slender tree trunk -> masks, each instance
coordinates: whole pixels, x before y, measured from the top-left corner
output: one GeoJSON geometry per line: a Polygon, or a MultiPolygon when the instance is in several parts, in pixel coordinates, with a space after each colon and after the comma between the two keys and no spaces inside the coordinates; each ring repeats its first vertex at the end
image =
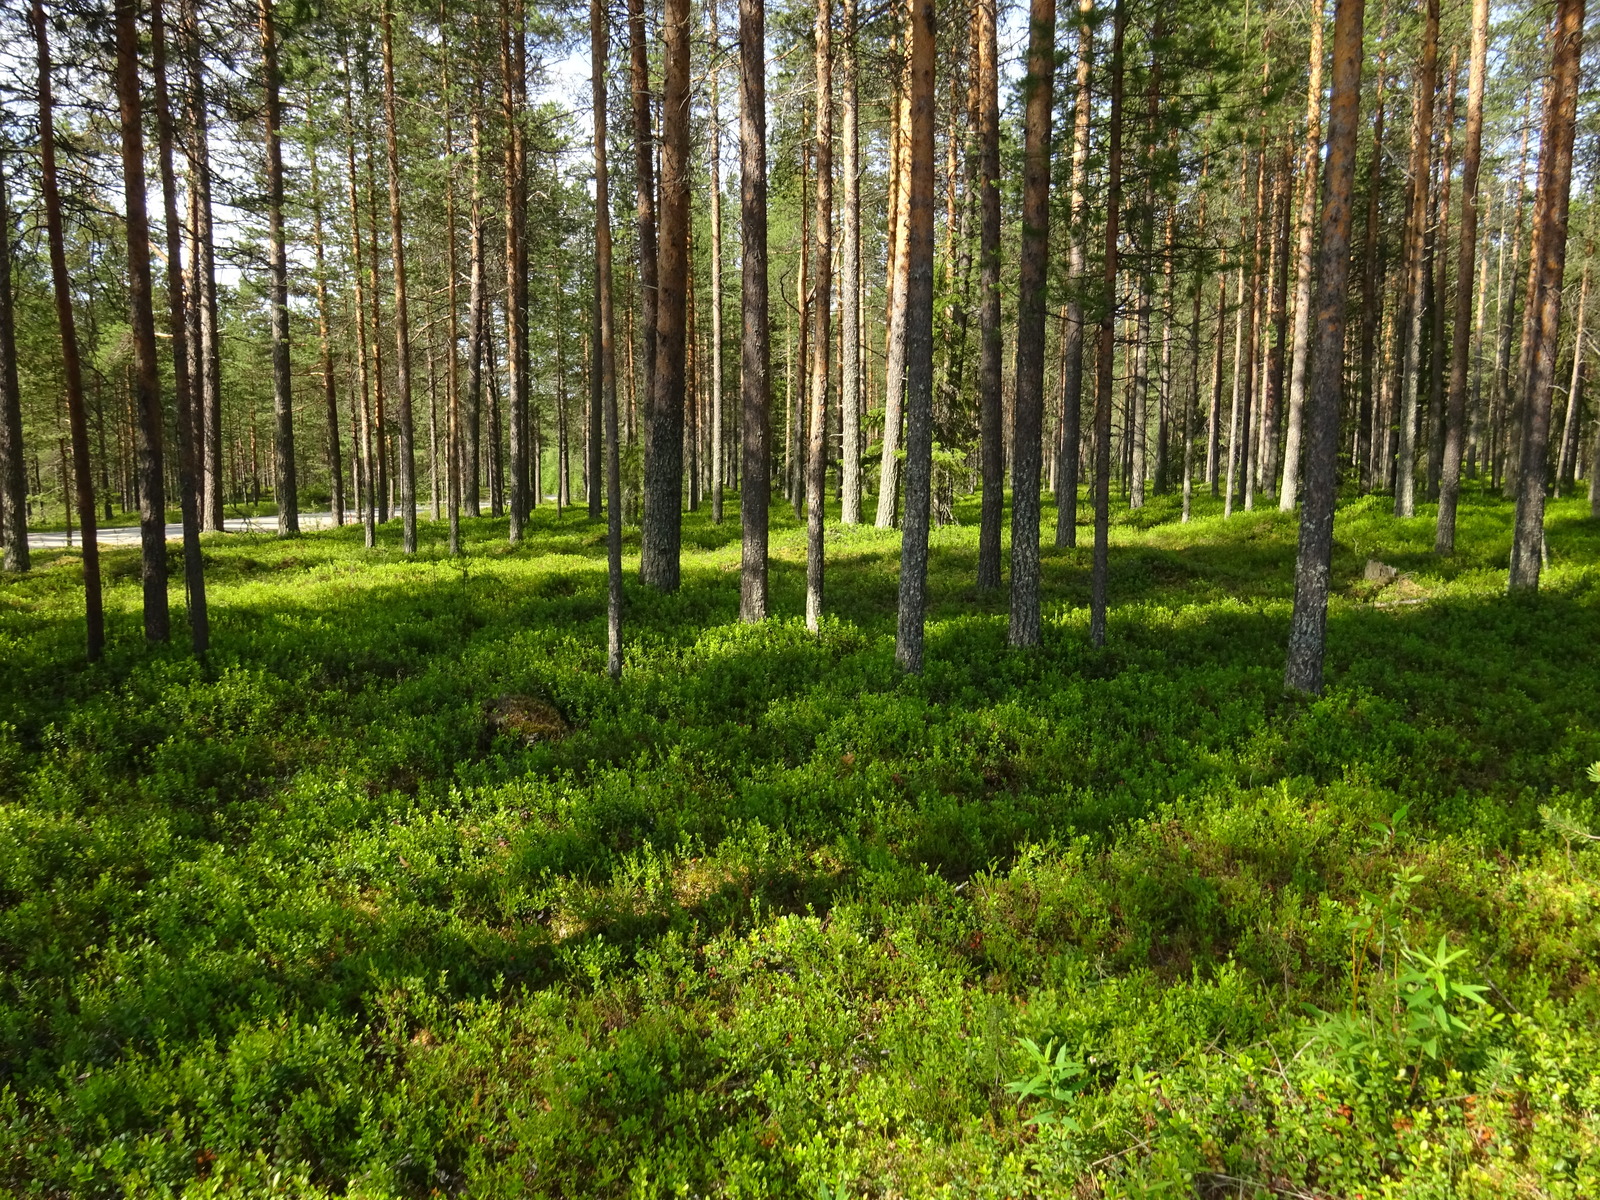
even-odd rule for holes
{"type": "Polygon", "coordinates": [[[767,201],[764,0],[739,0],[741,195],[741,459],[740,508],[742,534],[740,618],[745,622],[759,622],[767,616],[767,570],[770,491],[770,422],[767,201]]]}
{"type": "MultiPolygon", "coordinates": [[[[723,331],[722,327],[723,309],[722,282],[723,275],[721,183],[721,132],[719,83],[720,69],[713,67],[710,80],[710,141],[709,155],[711,260],[710,383],[711,388],[710,419],[710,481],[712,520],[715,525],[722,524],[724,492],[723,331]]],[[[720,54],[720,35],[717,2],[712,0],[708,8],[709,31],[714,54],[720,54]]]]}
{"type": "Polygon", "coordinates": [[[1382,182],[1383,177],[1386,55],[1381,49],[1378,56],[1373,151],[1369,169],[1365,220],[1359,354],[1360,362],[1358,438],[1367,433],[1366,454],[1362,454],[1358,444],[1356,455],[1362,490],[1367,491],[1376,485],[1380,467],[1377,413],[1374,403],[1375,339],[1383,323],[1385,265],[1383,241],[1380,237],[1382,182]]]}
{"type": "Polygon", "coordinates": [[[385,117],[385,137],[388,183],[396,349],[395,384],[398,406],[398,465],[399,501],[403,525],[403,551],[408,555],[415,554],[417,547],[415,463],[409,316],[399,158],[391,12],[389,2],[385,0],[382,10],[382,34],[385,117]]]}
{"type": "Polygon", "coordinates": [[[475,518],[481,515],[480,485],[482,434],[483,367],[485,356],[486,316],[484,222],[483,214],[481,108],[475,83],[473,107],[470,120],[471,155],[471,180],[467,364],[468,374],[462,453],[463,502],[467,515],[475,518]]]}
{"type": "Polygon", "coordinates": [[[659,261],[657,292],[654,384],[646,420],[644,510],[641,538],[641,579],[662,591],[675,591],[679,586],[683,473],[689,212],[688,178],[689,0],[666,0],[663,15],[664,68],[659,261]]]}
{"type": "Polygon", "coordinates": [[[1163,324],[1156,415],[1157,428],[1154,461],[1152,468],[1152,484],[1156,495],[1168,492],[1168,464],[1171,409],[1172,340],[1175,321],[1174,293],[1176,219],[1176,204],[1169,201],[1165,213],[1162,261],[1162,293],[1161,308],[1163,324]]]}
{"type": "Polygon", "coordinates": [[[978,381],[978,405],[981,436],[982,488],[977,583],[980,588],[998,588],[1001,583],[1001,541],[1004,509],[1005,445],[1002,412],[1002,348],[1000,278],[1000,241],[998,60],[996,0],[977,0],[975,7],[977,23],[979,105],[978,109],[980,224],[979,326],[980,352],[978,381]]]}
{"type": "Polygon", "coordinates": [[[806,133],[807,121],[803,106],[800,125],[800,247],[798,269],[796,323],[798,327],[798,348],[793,362],[787,365],[791,378],[789,411],[787,492],[797,520],[803,520],[804,513],[806,440],[805,429],[807,421],[806,402],[810,345],[809,318],[812,312],[811,297],[810,211],[804,205],[804,198],[810,194],[809,164],[812,147],[806,133]]]}
{"type": "MultiPolygon", "coordinates": [[[[1186,394],[1182,422],[1183,451],[1182,504],[1182,522],[1187,523],[1192,517],[1194,439],[1192,423],[1198,412],[1199,396],[1201,328],[1204,279],[1197,270],[1192,281],[1192,310],[1189,343],[1191,385],[1186,394]]],[[[1203,159],[1195,236],[1203,243],[1207,218],[1206,194],[1204,186],[1209,164],[1203,159]]]]}
{"type": "Polygon", "coordinates": [[[843,148],[840,285],[841,289],[841,373],[842,475],[841,524],[854,525],[861,521],[862,484],[860,467],[864,450],[861,433],[862,402],[861,381],[861,301],[862,279],[860,252],[860,162],[858,92],[857,0],[844,0],[841,76],[841,113],[843,148]]]}
{"type": "Polygon", "coordinates": [[[130,321],[136,412],[136,452],[140,491],[141,563],[145,637],[150,642],[165,642],[170,635],[165,527],[165,477],[163,459],[164,424],[154,324],[142,122],[142,89],[138,62],[139,36],[136,0],[115,0],[116,82],[121,122],[121,154],[124,191],[130,321]]]}
{"type": "Polygon", "coordinates": [[[1113,39],[1109,94],[1103,313],[1099,333],[1095,416],[1094,527],[1094,541],[1091,582],[1090,642],[1097,647],[1105,644],[1107,629],[1107,597],[1109,566],[1109,518],[1110,452],[1119,232],[1122,183],[1121,177],[1125,18],[1123,0],[1115,0],[1113,10],[1113,39]]]}
{"type": "Polygon", "coordinates": [[[907,261],[905,305],[906,377],[906,448],[905,509],[898,594],[896,660],[907,673],[921,674],[927,601],[928,542],[931,502],[933,366],[934,148],[935,102],[935,0],[910,0],[908,211],[906,231],[907,261]]]}
{"type": "Polygon", "coordinates": [[[1093,0],[1078,0],[1078,34],[1067,261],[1067,315],[1063,330],[1063,397],[1061,434],[1057,447],[1056,494],[1057,508],[1056,547],[1076,547],[1083,380],[1084,315],[1082,289],[1086,267],[1085,230],[1085,196],[1089,142],[1094,35],[1092,20],[1093,0]]]}
{"type": "MultiPolygon", "coordinates": [[[[622,669],[622,625],[621,496],[615,351],[615,325],[612,292],[612,248],[607,151],[607,102],[606,73],[609,45],[607,10],[601,0],[590,0],[595,181],[595,283],[599,335],[595,343],[595,372],[600,384],[600,406],[604,411],[608,586],[607,620],[608,636],[607,671],[612,680],[620,679],[622,669]]],[[[597,462],[591,444],[590,509],[592,516],[599,491],[597,462]]]]}
{"type": "Polygon", "coordinates": [[[1301,155],[1296,231],[1294,316],[1283,468],[1279,499],[1280,511],[1292,511],[1296,505],[1299,486],[1303,416],[1309,351],[1314,235],[1318,173],[1322,150],[1321,127],[1322,76],[1324,53],[1324,11],[1315,9],[1311,21],[1305,139],[1301,155]]]}
{"type": "Polygon", "coordinates": [[[1306,409],[1305,490],[1295,574],[1295,598],[1285,668],[1285,689],[1312,694],[1321,694],[1336,498],[1340,395],[1342,385],[1352,200],[1362,61],[1363,0],[1336,0],[1327,158],[1322,207],[1322,233],[1317,276],[1317,324],[1312,381],[1306,409]]]}
{"type": "Polygon", "coordinates": [[[806,489],[807,570],[806,581],[806,620],[809,631],[819,630],[824,597],[824,544],[823,539],[831,336],[830,327],[833,237],[832,218],[832,0],[817,0],[814,26],[816,103],[815,126],[816,183],[812,255],[814,283],[812,310],[814,322],[811,335],[809,436],[806,489]]]}
{"type": "Polygon", "coordinates": [[[1573,344],[1573,361],[1554,481],[1554,497],[1559,498],[1573,486],[1579,448],[1579,425],[1582,414],[1586,358],[1586,315],[1590,286],[1590,256],[1593,247],[1586,244],[1573,344]]]}
{"type": "Polygon", "coordinates": [[[1246,278],[1243,250],[1237,271],[1232,400],[1229,428],[1228,455],[1224,493],[1224,517],[1231,517],[1234,507],[1235,485],[1241,465],[1241,445],[1246,439],[1247,420],[1244,416],[1245,377],[1248,371],[1245,336],[1248,320],[1245,296],[1246,278]]]}
{"type": "Polygon", "coordinates": [[[452,557],[461,554],[460,523],[461,495],[461,421],[459,393],[459,324],[456,186],[456,151],[451,107],[450,44],[447,30],[448,7],[444,0],[440,0],[441,88],[444,123],[445,190],[446,288],[448,346],[446,368],[447,398],[447,428],[445,462],[448,517],[448,552],[452,557]]]}
{"type": "Polygon", "coordinates": [[[529,510],[530,458],[526,376],[526,306],[523,300],[524,275],[519,268],[524,260],[524,166],[521,125],[521,100],[523,94],[513,42],[524,36],[507,0],[500,0],[502,115],[505,131],[503,167],[505,227],[505,312],[506,346],[505,364],[509,443],[509,539],[512,544],[520,544],[529,510]]]}
{"type": "Polygon", "coordinates": [[[265,95],[264,128],[269,220],[269,295],[275,428],[274,447],[274,493],[277,504],[277,527],[280,538],[299,535],[297,477],[294,437],[291,352],[289,328],[287,266],[283,214],[284,193],[283,164],[280,140],[281,116],[277,36],[275,26],[275,0],[259,0],[259,25],[263,56],[265,95]]]}
{"type": "Polygon", "coordinates": [[[1227,287],[1227,250],[1224,246],[1219,265],[1215,347],[1207,422],[1207,442],[1205,476],[1213,499],[1218,498],[1221,478],[1220,465],[1220,431],[1223,372],[1226,345],[1227,287]]]}
{"type": "Polygon", "coordinates": [[[1439,0],[1426,0],[1422,49],[1415,93],[1411,171],[1411,198],[1405,248],[1405,295],[1402,307],[1407,319],[1406,345],[1403,362],[1399,441],[1395,470],[1395,515],[1406,519],[1415,515],[1416,440],[1421,372],[1421,351],[1423,320],[1424,243],[1430,205],[1429,188],[1433,101],[1436,86],[1439,0]]]}
{"type": "Polygon", "coordinates": [[[1013,497],[1011,563],[1011,606],[1008,639],[1012,647],[1035,648],[1041,643],[1040,579],[1041,474],[1043,445],[1043,401],[1049,246],[1049,197],[1056,0],[1031,0],[1027,75],[1023,83],[1025,113],[1022,211],[1013,420],[1013,497]]]}
{"type": "Polygon", "coordinates": [[[1158,16],[1152,31],[1152,54],[1145,101],[1146,143],[1144,150],[1144,193],[1137,245],[1142,262],[1138,277],[1132,374],[1124,438],[1128,450],[1129,508],[1144,508],[1149,462],[1147,431],[1148,415],[1150,326],[1155,274],[1153,270],[1155,215],[1157,205],[1156,186],[1157,143],[1156,130],[1161,94],[1161,55],[1153,48],[1163,40],[1163,26],[1158,16]]]}
{"type": "Polygon", "coordinates": [[[653,379],[656,363],[655,340],[657,335],[658,257],[654,171],[655,153],[651,116],[651,100],[644,0],[628,0],[630,55],[631,106],[635,160],[636,220],[636,246],[638,257],[639,302],[638,306],[643,369],[643,394],[647,408],[654,393],[653,379]]]}
{"type": "Polygon", "coordinates": [[[167,84],[165,31],[162,0],[151,0],[153,89],[158,131],[158,157],[161,178],[166,235],[169,329],[173,358],[174,395],[179,452],[179,486],[187,612],[191,630],[191,646],[196,656],[204,656],[209,644],[209,620],[201,551],[198,481],[200,459],[195,434],[195,410],[187,335],[187,309],[182,260],[182,233],[174,159],[174,125],[167,84]]]}
{"type": "MultiPolygon", "coordinates": [[[[372,431],[369,427],[369,365],[366,331],[367,308],[363,282],[363,240],[361,227],[356,158],[356,139],[353,111],[352,87],[349,58],[347,53],[344,60],[348,190],[352,251],[354,306],[353,322],[356,332],[361,394],[359,441],[356,457],[362,465],[361,472],[365,501],[363,508],[364,542],[368,549],[375,547],[375,527],[377,519],[377,478],[374,463],[372,431]]],[[[374,326],[373,337],[379,336],[374,326]]]]}
{"type": "Polygon", "coordinates": [[[1441,150],[1432,238],[1434,271],[1431,277],[1432,302],[1429,306],[1431,323],[1429,365],[1428,449],[1426,463],[1426,495],[1429,500],[1438,500],[1445,438],[1446,336],[1445,305],[1448,292],[1449,248],[1449,227],[1453,145],[1458,71],[1458,49],[1452,48],[1449,67],[1444,77],[1444,120],[1440,134],[1441,150]]]}
{"type": "Polygon", "coordinates": [[[1535,592],[1539,585],[1544,545],[1544,516],[1548,442],[1565,267],[1569,198],[1583,36],[1584,0],[1558,0],[1547,108],[1540,144],[1539,195],[1535,208],[1543,225],[1536,236],[1538,283],[1535,294],[1533,355],[1526,386],[1517,491],[1516,519],[1509,581],[1512,592],[1535,592]]]}
{"type": "Polygon", "coordinates": [[[1269,197],[1266,188],[1267,130],[1263,128],[1256,163],[1256,192],[1253,217],[1254,245],[1247,311],[1243,388],[1239,454],[1241,503],[1246,512],[1253,510],[1257,460],[1254,453],[1260,420],[1256,410],[1258,390],[1262,382],[1257,371],[1257,348],[1260,343],[1262,316],[1262,284],[1266,265],[1266,232],[1270,225],[1269,197]]]}
{"type": "Polygon", "coordinates": [[[12,282],[12,225],[5,174],[4,150],[0,147],[0,567],[9,572],[20,573],[29,570],[27,483],[20,401],[20,387],[15,333],[12,282]]]}
{"type": "Polygon", "coordinates": [[[1277,215],[1277,229],[1273,240],[1269,326],[1266,336],[1271,339],[1268,351],[1260,426],[1259,481],[1262,494],[1271,499],[1278,482],[1278,429],[1283,393],[1287,323],[1287,294],[1290,222],[1291,162],[1286,152],[1279,171],[1274,208],[1277,215]]]}
{"type": "Polygon", "coordinates": [[[219,533],[223,528],[223,492],[220,330],[216,289],[208,121],[208,106],[199,23],[193,0],[185,0],[183,10],[189,99],[188,184],[191,194],[194,251],[191,267],[195,293],[190,300],[196,316],[196,336],[189,348],[195,364],[192,377],[195,435],[200,445],[202,529],[219,533]]]}
{"type": "Polygon", "coordinates": [[[900,477],[901,427],[905,416],[907,313],[906,307],[909,287],[910,169],[909,135],[911,102],[909,76],[902,72],[897,102],[897,128],[890,138],[898,150],[892,166],[894,198],[891,211],[893,229],[889,244],[888,312],[886,338],[885,375],[885,395],[879,489],[875,521],[877,529],[893,528],[899,506],[900,477]]]}
{"type": "Polygon", "coordinates": [[[1474,287],[1474,272],[1477,260],[1478,180],[1480,168],[1490,0],[1473,0],[1467,110],[1463,156],[1461,223],[1459,234],[1457,284],[1448,396],[1435,545],[1437,554],[1446,555],[1454,553],[1456,518],[1467,417],[1467,382],[1470,308],[1474,287]]]}
{"type": "Polygon", "coordinates": [[[330,505],[335,526],[344,524],[344,499],[340,450],[340,429],[330,332],[330,318],[324,246],[323,212],[317,146],[314,140],[309,145],[313,226],[313,242],[318,312],[319,360],[327,425],[326,463],[330,479],[330,505]]]}

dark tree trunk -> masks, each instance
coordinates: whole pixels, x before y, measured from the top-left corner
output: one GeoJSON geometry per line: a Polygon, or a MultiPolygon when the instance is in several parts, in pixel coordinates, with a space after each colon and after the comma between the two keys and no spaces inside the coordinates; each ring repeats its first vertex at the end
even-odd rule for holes
{"type": "Polygon", "coordinates": [[[769,347],[764,0],[739,0],[741,207],[741,465],[740,500],[742,536],[740,618],[746,622],[759,622],[767,616],[767,573],[770,488],[770,426],[769,347]]]}
{"type": "Polygon", "coordinates": [[[1054,60],[1055,0],[1031,0],[1027,75],[1023,85],[1025,109],[1024,162],[1013,429],[1014,460],[1011,565],[1011,607],[1008,640],[1013,647],[1037,647],[1041,640],[1040,587],[1040,542],[1045,332],[1047,314],[1049,193],[1054,60]]]}
{"type": "Polygon", "coordinates": [[[1461,224],[1459,235],[1457,287],[1436,534],[1435,552],[1445,556],[1454,552],[1456,518],[1465,432],[1470,308],[1472,301],[1477,250],[1478,180],[1480,168],[1489,17],[1489,0],[1473,0],[1468,95],[1463,158],[1461,224]]]}
{"type": "Polygon", "coordinates": [[[163,0],[151,0],[153,83],[166,236],[169,327],[173,358],[174,395],[179,452],[179,484],[186,597],[192,649],[197,656],[204,656],[209,644],[209,619],[200,542],[199,479],[200,457],[195,435],[196,417],[187,338],[187,309],[181,252],[183,236],[174,163],[174,125],[167,84],[163,0]]]}
{"type": "Polygon", "coordinates": [[[1322,76],[1324,53],[1324,17],[1321,9],[1315,10],[1311,23],[1305,140],[1301,156],[1298,212],[1296,217],[1295,302],[1283,468],[1279,500],[1280,511],[1292,511],[1297,503],[1303,430],[1303,415],[1310,340],[1310,319],[1317,182],[1322,148],[1321,125],[1322,76]]]}
{"type": "Polygon", "coordinates": [[[824,546],[823,539],[831,336],[830,330],[832,265],[832,91],[831,0],[817,0],[814,26],[816,99],[815,142],[816,164],[815,209],[812,251],[815,282],[812,306],[814,324],[811,336],[809,435],[806,488],[807,569],[806,578],[806,619],[808,629],[815,633],[820,627],[824,586],[824,546]]]}
{"type": "Polygon", "coordinates": [[[928,542],[931,504],[933,367],[934,148],[935,102],[935,0],[911,0],[909,51],[909,137],[908,142],[905,317],[906,345],[906,426],[905,506],[898,598],[896,660],[904,670],[915,675],[922,671],[927,597],[928,542]]]}
{"type": "Polygon", "coordinates": [[[654,393],[653,379],[656,362],[655,343],[657,324],[658,284],[658,255],[654,172],[655,154],[652,126],[648,52],[644,0],[628,0],[631,104],[635,161],[636,217],[636,247],[638,256],[639,316],[643,370],[643,391],[646,407],[654,393]]]}
{"type": "Polygon", "coordinates": [[[506,133],[503,163],[505,226],[505,391],[509,440],[509,539],[513,545],[521,542],[530,505],[530,444],[527,403],[526,318],[524,210],[525,204],[523,138],[521,127],[523,88],[517,69],[519,60],[512,43],[524,35],[508,0],[500,0],[500,60],[502,80],[502,117],[506,133]]]}
{"type": "Polygon", "coordinates": [[[194,250],[190,269],[194,293],[189,299],[195,315],[195,336],[191,344],[194,432],[200,446],[202,529],[222,532],[224,483],[222,452],[221,355],[216,284],[208,124],[208,105],[199,21],[193,0],[184,0],[183,14],[189,100],[188,179],[193,220],[192,239],[194,250]]]}
{"type": "Polygon", "coordinates": [[[283,165],[280,141],[281,116],[277,34],[275,27],[274,0],[259,0],[259,28],[262,46],[265,95],[264,128],[269,228],[269,293],[275,430],[274,443],[274,493],[277,504],[277,529],[280,537],[293,537],[299,534],[296,462],[294,440],[291,351],[289,328],[287,268],[283,215],[284,192],[283,165]]]}
{"type": "Polygon", "coordinates": [[[1078,0],[1079,19],[1067,269],[1067,314],[1063,332],[1063,369],[1064,379],[1061,434],[1057,447],[1056,495],[1057,507],[1056,547],[1076,547],[1083,379],[1084,313],[1081,288],[1086,266],[1085,231],[1085,195],[1089,141],[1094,34],[1091,19],[1093,0],[1078,0]]]}
{"type": "Polygon", "coordinates": [[[842,428],[841,501],[841,524],[854,525],[861,521],[862,486],[860,469],[864,448],[861,435],[862,402],[860,349],[861,345],[860,175],[858,91],[857,0],[844,0],[843,21],[841,118],[843,149],[843,179],[840,281],[841,291],[841,424],[842,428]]]}
{"type": "Polygon", "coordinates": [[[327,427],[326,463],[330,479],[330,504],[335,525],[343,525],[345,497],[343,492],[339,418],[330,333],[330,312],[325,264],[322,195],[320,190],[319,163],[315,141],[310,146],[311,185],[313,218],[313,241],[318,310],[319,362],[327,427]]]}
{"type": "Polygon", "coordinates": [[[664,66],[659,261],[657,294],[654,379],[647,412],[644,464],[644,509],[641,536],[641,579],[662,591],[675,591],[679,586],[683,475],[689,216],[688,172],[689,0],[666,0],[663,16],[664,66]]]}
{"type": "Polygon", "coordinates": [[[1305,489],[1296,566],[1295,595],[1285,670],[1285,689],[1313,694],[1321,694],[1336,494],[1340,397],[1344,367],[1344,343],[1352,199],[1362,60],[1363,0],[1336,0],[1327,158],[1322,203],[1322,231],[1317,280],[1316,341],[1306,415],[1305,489]]]}
{"type": "Polygon", "coordinates": [[[1090,641],[1096,646],[1103,646],[1106,639],[1107,611],[1109,506],[1111,422],[1114,378],[1113,365],[1121,197],[1122,121],[1125,19],[1123,0],[1115,0],[1113,11],[1113,38],[1109,103],[1103,309],[1099,333],[1095,414],[1094,471],[1094,541],[1091,580],[1090,641]]]}
{"type": "MultiPolygon", "coordinates": [[[[606,74],[609,34],[606,9],[601,0],[591,0],[591,31],[595,180],[595,285],[598,332],[594,365],[604,417],[608,584],[607,622],[608,634],[607,671],[612,680],[620,678],[622,668],[621,617],[622,603],[621,507],[615,355],[615,326],[612,293],[612,248],[606,134],[606,74]]],[[[591,440],[590,512],[599,493],[597,460],[591,440]]]]}
{"type": "Polygon", "coordinates": [[[121,126],[121,158],[124,190],[128,285],[136,413],[136,453],[140,495],[141,567],[145,636],[149,642],[165,642],[170,635],[165,527],[165,475],[163,459],[163,414],[154,322],[142,120],[142,90],[138,59],[139,39],[136,0],[117,0],[115,6],[116,52],[116,80],[121,126]]]}
{"type": "Polygon", "coordinates": [[[15,335],[12,284],[12,226],[5,174],[4,152],[0,149],[0,567],[9,572],[26,572],[30,567],[27,527],[27,483],[20,404],[20,388],[15,335]]]}
{"type": "Polygon", "coordinates": [[[1547,108],[1540,141],[1539,196],[1534,207],[1541,223],[1536,235],[1538,280],[1535,294],[1532,360],[1526,383],[1517,490],[1517,504],[1509,583],[1512,592],[1532,592],[1538,589],[1544,545],[1544,516],[1549,432],[1565,269],[1569,199],[1583,33],[1585,0],[1558,0],[1547,108]]]}
{"type": "Polygon", "coordinates": [[[1405,292],[1401,308],[1406,320],[1398,446],[1395,467],[1395,515],[1406,519],[1415,515],[1416,437],[1420,386],[1423,321],[1424,244],[1430,206],[1429,188],[1433,98],[1436,86],[1439,0],[1426,0],[1422,52],[1415,93],[1411,166],[1411,200],[1404,253],[1405,292]]]}
{"type": "Polygon", "coordinates": [[[980,224],[978,409],[981,435],[980,455],[982,483],[977,580],[979,588],[992,589],[1001,585],[1001,541],[1004,509],[1005,447],[1002,408],[1002,344],[1000,282],[1000,240],[998,65],[996,0],[977,0],[978,139],[980,148],[979,197],[980,224]]]}

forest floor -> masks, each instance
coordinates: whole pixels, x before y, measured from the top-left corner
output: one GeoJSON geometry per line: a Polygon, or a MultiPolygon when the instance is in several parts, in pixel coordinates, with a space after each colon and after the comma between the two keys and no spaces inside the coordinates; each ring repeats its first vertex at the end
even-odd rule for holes
{"type": "Polygon", "coordinates": [[[206,540],[214,649],[208,663],[140,640],[137,547],[107,549],[109,655],[85,667],[76,552],[41,550],[32,576],[0,582],[0,1196],[1002,1196],[1591,1197],[1600,1194],[1600,812],[1600,532],[1581,500],[1551,505],[1544,588],[1530,601],[1504,595],[1511,507],[1475,492],[1463,504],[1459,555],[1434,559],[1432,513],[1398,522],[1381,496],[1346,503],[1338,521],[1326,696],[1296,701],[1281,690],[1297,522],[1275,510],[1177,523],[1173,497],[1116,517],[1108,646],[1087,644],[1089,548],[1044,551],[1045,647],[1031,655],[1006,649],[1006,596],[975,591],[976,507],[934,534],[926,675],[905,679],[893,664],[897,535],[829,526],[827,618],[817,637],[803,629],[803,533],[776,505],[771,622],[738,625],[738,523],[686,518],[682,591],[660,596],[637,584],[631,533],[623,681],[604,676],[604,532],[577,512],[538,511],[525,547],[507,548],[503,521],[468,522],[469,556],[445,558],[442,526],[424,522],[422,554],[405,560],[393,525],[369,553],[356,526],[286,541],[230,534],[206,540]],[[1404,573],[1388,585],[1363,579],[1369,557],[1404,573]]]}

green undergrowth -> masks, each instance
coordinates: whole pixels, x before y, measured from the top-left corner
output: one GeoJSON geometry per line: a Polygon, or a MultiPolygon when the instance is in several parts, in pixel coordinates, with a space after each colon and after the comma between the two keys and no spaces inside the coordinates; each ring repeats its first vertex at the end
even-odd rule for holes
{"type": "Polygon", "coordinates": [[[249,534],[206,538],[214,649],[206,665],[139,640],[137,548],[107,548],[109,654],[84,667],[76,554],[40,551],[31,577],[0,582],[0,1193],[21,1196],[1021,1196],[1584,1197],[1600,1193],[1600,784],[1600,528],[1577,501],[1551,505],[1545,585],[1533,601],[1505,597],[1510,506],[1476,494],[1463,504],[1459,555],[1435,560],[1430,515],[1397,522],[1381,497],[1349,502],[1338,523],[1325,696],[1304,702],[1280,689],[1297,525],[1277,510],[1222,517],[1208,496],[1186,526],[1167,497],[1113,526],[1110,634],[1104,650],[1087,644],[1088,548],[1044,549],[1045,646],[1035,654],[1006,649],[1007,596],[976,591],[976,508],[934,535],[927,672],[908,680],[894,666],[897,535],[830,526],[826,621],[815,637],[803,629],[803,535],[783,505],[775,506],[772,621],[738,625],[738,527],[686,518],[682,591],[660,596],[636,583],[637,531],[630,531],[624,680],[604,677],[604,534],[576,512],[539,511],[523,548],[506,547],[504,521],[467,521],[468,556],[452,562],[433,523],[410,561],[389,526],[369,553],[354,526],[285,542],[249,534]],[[1403,572],[1386,586],[1362,578],[1369,557],[1403,572]]]}

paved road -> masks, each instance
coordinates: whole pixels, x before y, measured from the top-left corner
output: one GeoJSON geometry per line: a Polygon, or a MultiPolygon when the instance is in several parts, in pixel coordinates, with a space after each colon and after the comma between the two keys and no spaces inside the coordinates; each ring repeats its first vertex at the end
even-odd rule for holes
{"type": "MultiPolygon", "coordinates": [[[[277,527],[276,516],[225,518],[224,527],[226,532],[276,533],[277,527]]],[[[96,541],[101,545],[118,545],[139,544],[141,530],[135,525],[99,529],[96,541]]],[[[31,548],[60,548],[69,545],[66,533],[60,532],[34,532],[29,534],[29,543],[31,548]]],[[[305,513],[299,513],[300,528],[306,530],[332,527],[333,520],[331,512],[305,513]]],[[[166,526],[166,536],[169,541],[179,541],[182,537],[182,524],[173,523],[166,526]]],[[[70,545],[82,544],[79,532],[75,530],[70,545]]]]}

